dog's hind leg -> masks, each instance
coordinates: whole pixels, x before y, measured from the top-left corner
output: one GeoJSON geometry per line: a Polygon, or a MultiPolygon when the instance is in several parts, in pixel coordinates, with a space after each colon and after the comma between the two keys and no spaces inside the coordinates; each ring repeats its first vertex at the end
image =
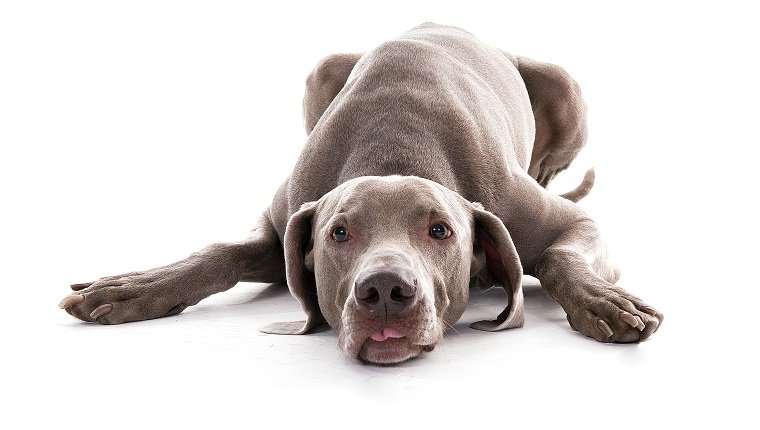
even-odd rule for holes
{"type": "Polygon", "coordinates": [[[363,54],[359,53],[344,53],[327,56],[319,61],[307,78],[303,104],[304,125],[307,133],[311,132],[331,102],[344,86],[355,64],[363,54]]]}
{"type": "MultiPolygon", "coordinates": [[[[586,143],[587,133],[586,108],[579,86],[563,68],[552,64],[539,62],[526,57],[518,57],[514,60],[525,83],[529,96],[536,123],[536,134],[528,173],[545,189],[557,174],[567,168],[586,143]]],[[[578,201],[588,193],[593,185],[593,172],[589,171],[580,186],[562,196],[573,201],[578,201]]]]}

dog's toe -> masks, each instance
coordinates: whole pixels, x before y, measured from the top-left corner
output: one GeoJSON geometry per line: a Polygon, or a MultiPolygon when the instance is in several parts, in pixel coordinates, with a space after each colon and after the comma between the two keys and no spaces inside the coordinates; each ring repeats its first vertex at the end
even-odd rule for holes
{"type": "Polygon", "coordinates": [[[578,306],[570,309],[567,316],[571,327],[585,335],[602,342],[632,343],[646,340],[658,329],[662,321],[662,314],[635,297],[618,288],[610,288],[606,289],[588,289],[582,300],[578,301],[578,306]]]}

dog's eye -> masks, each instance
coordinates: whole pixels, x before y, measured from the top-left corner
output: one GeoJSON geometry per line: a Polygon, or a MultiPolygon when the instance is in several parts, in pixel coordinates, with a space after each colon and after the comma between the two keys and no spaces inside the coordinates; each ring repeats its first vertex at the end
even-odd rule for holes
{"type": "Polygon", "coordinates": [[[434,238],[439,240],[446,239],[450,234],[449,229],[445,225],[441,224],[435,224],[430,227],[430,236],[434,238]]]}
{"type": "Polygon", "coordinates": [[[341,226],[335,228],[332,235],[333,239],[337,242],[343,242],[347,240],[348,240],[348,232],[346,228],[341,226]]]}

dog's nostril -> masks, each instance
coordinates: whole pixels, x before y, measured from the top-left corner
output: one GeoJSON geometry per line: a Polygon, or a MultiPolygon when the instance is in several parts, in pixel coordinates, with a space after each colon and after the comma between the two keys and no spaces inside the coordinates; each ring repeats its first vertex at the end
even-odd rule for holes
{"type": "Polygon", "coordinates": [[[391,300],[398,301],[402,301],[406,298],[401,294],[401,288],[395,285],[392,289],[390,296],[391,300]]]}
{"type": "Polygon", "coordinates": [[[394,286],[391,291],[390,296],[391,300],[401,302],[413,297],[414,293],[413,289],[408,286],[394,286]]]}
{"type": "Polygon", "coordinates": [[[359,297],[359,298],[367,303],[372,304],[377,303],[379,299],[380,296],[378,290],[375,288],[370,288],[366,290],[366,293],[364,297],[359,297]]]}

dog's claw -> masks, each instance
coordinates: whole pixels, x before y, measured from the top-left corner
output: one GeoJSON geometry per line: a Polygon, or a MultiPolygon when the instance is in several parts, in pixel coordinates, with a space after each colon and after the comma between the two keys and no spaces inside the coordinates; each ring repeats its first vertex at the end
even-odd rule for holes
{"type": "Polygon", "coordinates": [[[633,315],[627,312],[622,312],[619,318],[632,327],[637,329],[640,331],[644,330],[645,325],[641,318],[633,315]]]}
{"type": "Polygon", "coordinates": [[[66,309],[70,307],[80,303],[84,301],[84,295],[80,295],[76,294],[78,295],[71,295],[64,298],[59,304],[59,308],[62,309],[66,309]]]}
{"type": "Polygon", "coordinates": [[[79,283],[70,285],[70,288],[75,291],[79,291],[88,287],[93,284],[91,283],[93,282],[90,282],[86,283],[79,283]]]}
{"type": "Polygon", "coordinates": [[[640,307],[641,311],[642,311],[652,316],[657,316],[658,312],[657,310],[649,306],[648,306],[645,305],[640,307]]]}
{"type": "Polygon", "coordinates": [[[113,305],[109,303],[108,303],[98,307],[91,312],[90,317],[96,320],[100,317],[109,313],[113,310],[113,305]]]}
{"type": "Polygon", "coordinates": [[[643,331],[646,327],[645,323],[644,322],[641,317],[637,316],[634,317],[638,320],[638,325],[637,327],[639,331],[643,331]]]}
{"type": "Polygon", "coordinates": [[[597,324],[598,328],[605,334],[607,338],[611,337],[614,333],[612,329],[610,327],[604,320],[600,319],[597,322],[597,324]]]}

